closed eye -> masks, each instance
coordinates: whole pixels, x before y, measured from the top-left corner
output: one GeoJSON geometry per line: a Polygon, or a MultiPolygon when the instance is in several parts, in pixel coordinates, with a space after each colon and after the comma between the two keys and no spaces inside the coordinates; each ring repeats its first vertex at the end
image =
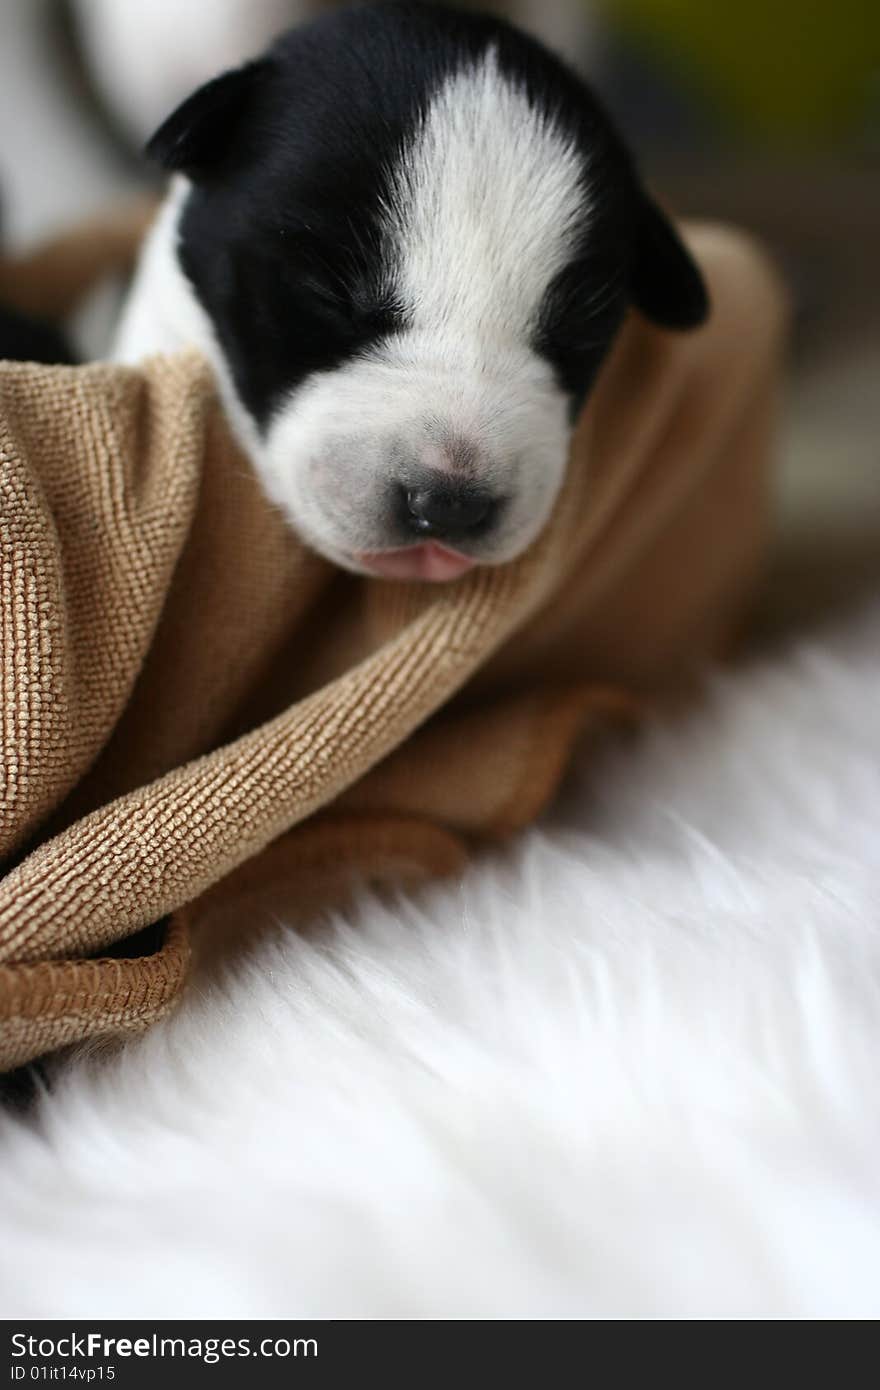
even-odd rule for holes
{"type": "Polygon", "coordinates": [[[319,280],[306,274],[297,277],[295,291],[297,298],[305,303],[310,309],[323,317],[348,323],[356,318],[354,306],[349,296],[340,288],[319,280]]]}
{"type": "Polygon", "coordinates": [[[306,273],[300,279],[300,294],[321,317],[360,332],[365,331],[373,333],[392,332],[396,325],[398,316],[392,297],[371,291],[369,287],[361,285],[349,287],[340,282],[327,281],[306,273]]]}

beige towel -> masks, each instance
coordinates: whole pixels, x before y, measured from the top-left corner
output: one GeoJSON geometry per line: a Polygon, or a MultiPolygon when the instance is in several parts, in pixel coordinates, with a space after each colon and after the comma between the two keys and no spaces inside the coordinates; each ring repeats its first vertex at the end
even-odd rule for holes
{"type": "Polygon", "coordinates": [[[562,495],[544,535],[521,560],[438,587],[367,580],[341,573],[303,547],[268,504],[226,429],[206,366],[193,356],[154,360],[138,371],[100,364],[73,369],[4,363],[0,369],[0,920],[0,1066],[10,1067],[71,1041],[140,1029],[168,1010],[186,975],[190,926],[220,892],[245,923],[250,895],[281,879],[308,902],[351,872],[382,878],[455,870],[471,844],[527,824],[552,795],[577,734],[674,682],[728,636],[757,570],[763,548],[772,409],[784,315],[779,287],[758,251],[733,232],[702,227],[688,236],[711,286],[713,317],[693,335],[666,335],[634,316],[626,324],[580,422],[562,495]],[[171,914],[152,955],[106,958],[109,945],[171,914]]]}

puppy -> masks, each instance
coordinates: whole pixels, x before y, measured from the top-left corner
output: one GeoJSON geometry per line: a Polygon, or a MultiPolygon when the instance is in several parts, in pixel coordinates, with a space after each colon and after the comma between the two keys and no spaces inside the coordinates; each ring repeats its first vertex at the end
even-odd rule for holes
{"type": "Polygon", "coordinates": [[[384,3],[333,12],[280,38],[265,56],[206,84],[165,121],[147,151],[177,177],[144,251],[116,353],[125,362],[194,344],[213,364],[230,422],[269,495],[307,544],[346,569],[401,579],[451,580],[477,564],[498,565],[523,552],[544,526],[562,482],[572,426],[630,305],[667,329],[688,329],[705,319],[708,299],[699,273],[673,228],[643,189],[628,153],[595,99],[578,78],[539,44],[498,19],[417,3],[384,3]]]}

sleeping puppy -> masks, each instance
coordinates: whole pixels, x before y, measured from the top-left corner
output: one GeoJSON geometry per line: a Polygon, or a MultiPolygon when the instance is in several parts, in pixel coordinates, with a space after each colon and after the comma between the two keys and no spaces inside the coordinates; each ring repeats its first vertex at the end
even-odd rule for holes
{"type": "Polygon", "coordinates": [[[307,544],[346,569],[401,579],[450,580],[477,564],[497,565],[523,552],[546,522],[563,479],[571,429],[629,306],[669,329],[687,329],[702,322],[708,307],[702,277],[672,227],[641,186],[630,157],[592,94],[557,58],[503,21],[419,3],[384,3],[333,12],[282,37],[262,58],[218,77],[191,96],[157,131],[147,150],[177,177],[146,245],[116,352],[123,362],[193,344],[213,363],[229,419],[268,494],[307,544]]]}

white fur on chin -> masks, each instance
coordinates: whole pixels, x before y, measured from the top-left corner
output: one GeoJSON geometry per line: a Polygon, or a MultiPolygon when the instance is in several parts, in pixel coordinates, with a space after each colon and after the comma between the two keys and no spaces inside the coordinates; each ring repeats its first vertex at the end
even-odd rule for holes
{"type": "Polygon", "coordinates": [[[584,766],[552,823],[523,837],[508,853],[474,865],[459,884],[439,885],[390,907],[370,897],[311,942],[281,928],[221,985],[193,995],[176,1016],[119,1056],[67,1064],[34,1116],[3,1119],[0,1224],[6,1317],[717,1318],[873,1318],[880,1314],[880,1100],[876,1081],[880,1039],[880,741],[880,605],[862,619],[772,665],[718,682],[708,708],[584,766]]]}

